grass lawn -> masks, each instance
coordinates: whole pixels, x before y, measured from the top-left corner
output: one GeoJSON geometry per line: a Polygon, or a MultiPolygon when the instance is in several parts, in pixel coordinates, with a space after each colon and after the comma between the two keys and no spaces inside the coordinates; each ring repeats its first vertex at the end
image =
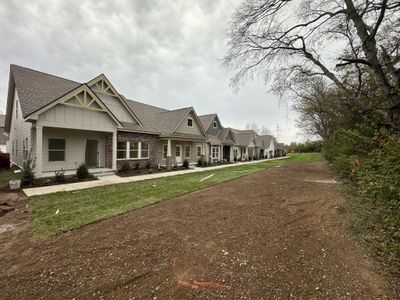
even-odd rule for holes
{"type": "Polygon", "coordinates": [[[9,185],[9,180],[18,179],[22,178],[21,177],[21,173],[14,174],[13,171],[14,170],[0,170],[0,188],[3,188],[9,185]]]}
{"type": "Polygon", "coordinates": [[[29,199],[33,220],[33,231],[36,236],[49,236],[75,228],[122,213],[139,208],[193,191],[217,184],[288,162],[312,162],[321,160],[321,155],[315,154],[299,154],[290,156],[284,160],[269,161],[220,169],[161,178],[129,183],[118,184],[70,192],[62,192],[40,196],[36,196],[29,199]],[[212,174],[213,176],[201,182],[200,180],[212,174]],[[59,213],[55,214],[58,209],[59,213]]]}

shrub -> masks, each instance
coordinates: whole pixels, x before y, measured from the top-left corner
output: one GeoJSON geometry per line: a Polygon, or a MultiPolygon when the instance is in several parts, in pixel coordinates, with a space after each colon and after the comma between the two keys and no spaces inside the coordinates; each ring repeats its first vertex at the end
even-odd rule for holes
{"type": "Polygon", "coordinates": [[[150,161],[149,160],[146,164],[146,169],[149,170],[153,167],[152,166],[150,161]]]}
{"type": "Polygon", "coordinates": [[[31,155],[29,152],[29,154],[25,160],[23,161],[22,174],[21,178],[21,182],[23,186],[30,186],[34,183],[35,177],[33,170],[35,166],[35,161],[31,159],[31,155]]]}
{"type": "Polygon", "coordinates": [[[137,162],[135,164],[135,169],[137,172],[140,168],[140,164],[141,163],[137,162]]]}
{"type": "Polygon", "coordinates": [[[87,167],[83,162],[78,168],[76,174],[76,176],[78,179],[79,180],[85,179],[89,177],[89,172],[87,167]]]}
{"type": "Polygon", "coordinates": [[[208,163],[207,165],[207,161],[204,160],[203,163],[203,167],[207,167],[208,163]]]}
{"type": "Polygon", "coordinates": [[[237,157],[235,155],[234,159],[234,162],[237,162],[237,157]]]}
{"type": "Polygon", "coordinates": [[[131,170],[131,166],[129,162],[124,162],[121,167],[121,171],[125,173],[127,173],[131,170]]]}
{"type": "Polygon", "coordinates": [[[58,182],[64,182],[65,180],[65,171],[62,169],[60,170],[55,171],[55,180],[58,182]]]}
{"type": "Polygon", "coordinates": [[[201,159],[199,159],[197,163],[198,168],[199,167],[202,167],[203,165],[203,160],[201,159]]]}
{"type": "Polygon", "coordinates": [[[378,220],[382,225],[384,229],[380,231],[388,235],[386,249],[400,264],[400,184],[400,140],[386,136],[379,135],[374,139],[375,145],[374,149],[366,157],[364,161],[360,161],[357,170],[357,174],[358,193],[366,202],[371,201],[374,208],[373,213],[378,214],[378,220]]]}

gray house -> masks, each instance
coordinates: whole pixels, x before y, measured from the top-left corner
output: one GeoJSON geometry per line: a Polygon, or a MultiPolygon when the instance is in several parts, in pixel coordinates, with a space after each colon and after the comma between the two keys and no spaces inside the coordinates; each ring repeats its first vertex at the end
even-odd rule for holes
{"type": "Polygon", "coordinates": [[[233,135],[231,128],[225,128],[223,127],[217,114],[212,114],[199,116],[201,122],[206,132],[207,138],[206,151],[206,155],[209,159],[213,163],[224,160],[228,162],[233,162],[233,146],[235,141],[233,135]]]}
{"type": "Polygon", "coordinates": [[[108,170],[115,171],[124,163],[145,165],[149,163],[153,165],[159,164],[171,168],[173,164],[181,164],[185,158],[192,163],[196,162],[198,157],[205,157],[206,134],[195,110],[191,107],[174,110],[163,109],[128,99],[118,93],[106,76],[102,74],[87,82],[78,82],[11,64],[10,71],[6,114],[4,131],[8,134],[7,148],[12,162],[20,167],[29,153],[36,161],[36,176],[45,176],[59,169],[74,170],[83,162],[94,172],[108,170]]]}

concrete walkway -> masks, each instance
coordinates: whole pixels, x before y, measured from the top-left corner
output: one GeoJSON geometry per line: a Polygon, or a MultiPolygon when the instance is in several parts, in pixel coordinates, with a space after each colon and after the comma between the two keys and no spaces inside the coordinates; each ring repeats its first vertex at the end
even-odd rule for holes
{"type": "Polygon", "coordinates": [[[23,191],[27,197],[28,197],[66,191],[72,191],[115,184],[132,182],[141,181],[149,179],[159,178],[179,175],[193,173],[202,172],[224,168],[235,167],[235,166],[278,160],[284,159],[287,157],[280,157],[278,158],[252,161],[248,162],[241,162],[233,164],[202,168],[196,167],[192,169],[167,172],[162,173],[150,174],[126,177],[122,177],[115,175],[101,177],[97,180],[57,185],[31,188],[23,189],[23,191]]]}

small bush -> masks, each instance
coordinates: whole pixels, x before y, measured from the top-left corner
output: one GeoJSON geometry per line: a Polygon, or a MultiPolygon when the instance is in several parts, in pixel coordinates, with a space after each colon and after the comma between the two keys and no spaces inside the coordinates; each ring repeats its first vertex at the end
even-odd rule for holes
{"type": "Polygon", "coordinates": [[[201,159],[199,159],[197,163],[198,168],[199,167],[202,167],[203,165],[203,160],[201,159]]]}
{"type": "Polygon", "coordinates": [[[182,165],[184,169],[188,169],[189,167],[189,162],[186,158],[183,162],[183,165],[182,165]]]}
{"type": "Polygon", "coordinates": [[[89,177],[89,173],[88,169],[86,165],[82,163],[78,168],[76,174],[76,178],[77,176],[78,180],[82,180],[87,178],[89,177]]]}
{"type": "Polygon", "coordinates": [[[235,155],[234,160],[235,164],[237,161],[237,157],[235,155]]]}
{"type": "Polygon", "coordinates": [[[208,163],[207,165],[207,161],[204,160],[203,163],[203,167],[207,167],[208,163]]]}
{"type": "Polygon", "coordinates": [[[126,173],[127,173],[131,170],[131,166],[129,162],[124,162],[121,167],[121,172],[126,173]]]}
{"type": "Polygon", "coordinates": [[[65,180],[65,171],[62,169],[60,170],[55,171],[55,178],[56,182],[64,182],[65,180]]]}
{"type": "Polygon", "coordinates": [[[150,161],[149,160],[146,164],[146,169],[149,170],[153,167],[152,166],[150,161]]]}
{"type": "Polygon", "coordinates": [[[35,161],[31,159],[31,155],[30,152],[28,156],[23,162],[23,166],[22,171],[21,182],[23,186],[30,186],[34,183],[35,177],[33,170],[35,166],[35,161]]]}
{"type": "Polygon", "coordinates": [[[141,163],[137,162],[135,164],[135,169],[137,172],[140,168],[140,164],[141,163]]]}

